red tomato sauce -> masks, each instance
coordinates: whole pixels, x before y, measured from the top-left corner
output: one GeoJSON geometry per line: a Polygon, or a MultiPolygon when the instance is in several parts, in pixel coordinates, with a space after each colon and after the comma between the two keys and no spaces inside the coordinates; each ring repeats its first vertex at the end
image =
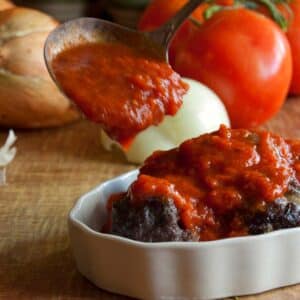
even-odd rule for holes
{"type": "Polygon", "coordinates": [[[182,104],[182,97],[186,92],[188,87],[166,62],[162,61],[146,50],[134,49],[119,43],[86,43],[66,50],[59,54],[54,60],[52,65],[54,72],[64,91],[78,106],[86,116],[89,119],[100,124],[110,137],[125,145],[139,132],[151,125],[156,125],[160,123],[165,115],[174,115],[182,104]]]}
{"type": "MultiPolygon", "coordinates": [[[[300,181],[300,142],[286,140],[277,135],[268,132],[237,129],[233,130],[221,125],[219,131],[186,141],[177,148],[169,151],[158,151],[148,158],[140,171],[139,177],[129,188],[130,197],[132,205],[136,205],[148,197],[159,196],[173,200],[180,213],[181,223],[184,229],[188,229],[197,234],[201,232],[201,240],[213,240],[228,237],[248,235],[248,230],[243,221],[243,216],[247,213],[263,210],[267,204],[284,195],[288,190],[290,184],[296,180],[300,181]]],[[[116,201],[124,196],[115,197],[112,201],[116,201]]]]}

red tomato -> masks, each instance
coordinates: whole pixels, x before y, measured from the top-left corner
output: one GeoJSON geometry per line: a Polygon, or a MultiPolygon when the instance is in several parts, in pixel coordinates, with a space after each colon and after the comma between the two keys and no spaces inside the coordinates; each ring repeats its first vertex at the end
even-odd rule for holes
{"type": "MultiPolygon", "coordinates": [[[[138,27],[141,30],[145,31],[149,31],[153,30],[162,25],[177,13],[189,0],[153,0],[149,5],[143,14],[140,20],[138,27]]],[[[191,21],[187,19],[183,24],[177,32],[174,37],[171,43],[169,50],[169,60],[171,65],[173,65],[175,60],[175,54],[179,51],[181,47],[192,33],[195,27],[191,21]]],[[[203,20],[203,12],[208,6],[208,4],[202,4],[193,12],[192,17],[196,19],[200,22],[203,20]]]]}
{"type": "Polygon", "coordinates": [[[289,3],[291,8],[293,12],[293,17],[291,18],[291,22],[289,28],[288,27],[287,37],[289,41],[291,48],[293,63],[293,73],[292,80],[290,88],[290,93],[300,95],[300,0],[294,0],[289,3]]]}
{"type": "MultiPolygon", "coordinates": [[[[281,3],[277,4],[278,9],[288,21],[289,23],[287,34],[287,37],[290,44],[292,56],[293,67],[293,71],[291,83],[290,90],[289,89],[290,94],[300,95],[300,0],[293,0],[287,3],[289,5],[281,3]]],[[[266,16],[270,17],[270,11],[264,6],[259,6],[258,11],[266,16]]]]}
{"type": "Polygon", "coordinates": [[[174,1],[166,0],[153,0],[146,9],[143,14],[140,20],[139,25],[140,30],[151,30],[155,29],[163,24],[173,16],[175,15],[177,11],[181,9],[189,0],[172,0],[174,1]]]}
{"type": "Polygon", "coordinates": [[[281,107],[286,97],[291,80],[292,70],[291,54],[289,44],[284,34],[274,22],[261,14],[246,9],[241,8],[220,11],[199,27],[177,53],[174,68],[183,76],[193,78],[205,84],[216,92],[223,101],[229,113],[233,127],[253,127],[261,124],[274,115],[281,107]]]}

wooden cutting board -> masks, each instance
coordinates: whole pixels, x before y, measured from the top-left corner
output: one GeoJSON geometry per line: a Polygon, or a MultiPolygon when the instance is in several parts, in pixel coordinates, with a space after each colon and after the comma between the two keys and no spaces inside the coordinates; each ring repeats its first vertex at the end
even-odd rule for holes
{"type": "MultiPolygon", "coordinates": [[[[64,128],[33,131],[17,131],[18,140],[17,144],[18,152],[17,157],[7,170],[8,185],[0,188],[0,299],[100,299],[109,300],[126,299],[126,297],[113,295],[98,289],[82,277],[76,270],[69,245],[67,226],[67,214],[78,197],[103,181],[136,167],[127,163],[120,153],[111,154],[101,149],[98,137],[99,132],[96,126],[87,122],[81,122],[64,128]]],[[[266,125],[267,128],[288,137],[300,138],[300,99],[289,99],[279,115],[266,125]]],[[[300,299],[300,285],[290,287],[255,296],[241,297],[239,299],[271,300],[300,299]]],[[[0,145],[4,141],[7,131],[0,131],[0,145]]]]}

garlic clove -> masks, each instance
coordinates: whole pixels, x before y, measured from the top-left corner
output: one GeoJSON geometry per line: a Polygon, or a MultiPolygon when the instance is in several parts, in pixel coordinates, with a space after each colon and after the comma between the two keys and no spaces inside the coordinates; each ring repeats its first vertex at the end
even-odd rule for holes
{"type": "Polygon", "coordinates": [[[0,148],[0,167],[4,167],[8,165],[14,158],[16,154],[16,148],[14,147],[12,147],[15,142],[17,139],[17,137],[15,135],[13,130],[10,130],[6,141],[4,145],[0,148]]]}
{"type": "Polygon", "coordinates": [[[12,147],[16,140],[17,139],[15,135],[13,130],[10,130],[9,133],[8,137],[4,145],[0,149],[0,186],[6,184],[6,166],[13,160],[15,156],[17,151],[15,147],[12,147]]]}

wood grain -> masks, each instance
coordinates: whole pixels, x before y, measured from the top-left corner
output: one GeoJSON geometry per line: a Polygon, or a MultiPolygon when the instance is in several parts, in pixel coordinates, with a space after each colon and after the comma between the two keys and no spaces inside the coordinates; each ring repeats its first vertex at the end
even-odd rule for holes
{"type": "MultiPolygon", "coordinates": [[[[67,214],[78,197],[103,181],[136,167],[127,163],[120,153],[111,154],[101,149],[98,137],[98,130],[96,126],[87,122],[82,122],[60,129],[52,129],[36,131],[17,131],[18,140],[17,144],[18,152],[16,159],[9,167],[7,171],[8,185],[0,188],[0,299],[101,299],[108,300],[127,299],[122,296],[113,295],[98,289],[88,282],[76,271],[69,245],[67,229],[67,214]]],[[[285,136],[300,138],[300,99],[289,99],[282,111],[265,127],[285,136]]],[[[300,285],[258,295],[239,298],[245,300],[271,300],[300,299],[300,285]]],[[[0,144],[4,141],[7,131],[0,131],[0,144]]]]}

